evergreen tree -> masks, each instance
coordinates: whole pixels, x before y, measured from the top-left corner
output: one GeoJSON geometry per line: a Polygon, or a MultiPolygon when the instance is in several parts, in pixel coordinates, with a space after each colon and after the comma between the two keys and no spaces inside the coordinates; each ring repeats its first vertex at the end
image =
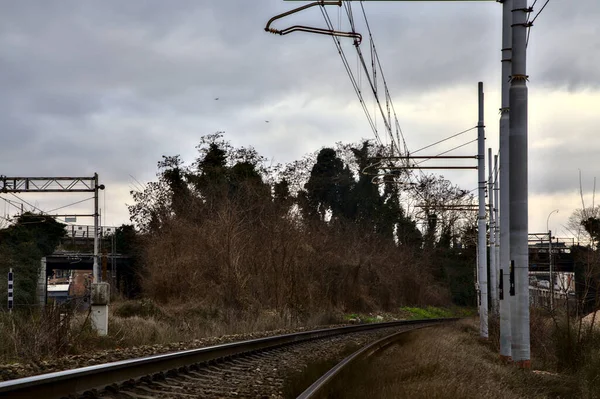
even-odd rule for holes
{"type": "Polygon", "coordinates": [[[352,203],[346,208],[350,211],[347,216],[355,221],[360,225],[372,232],[382,232],[383,229],[389,234],[390,222],[393,224],[390,218],[395,217],[391,213],[394,209],[383,209],[383,200],[380,194],[378,185],[372,183],[372,176],[361,172],[372,163],[369,155],[370,143],[365,141],[360,149],[354,148],[351,149],[355,157],[360,172],[358,181],[353,187],[350,200],[352,203]],[[382,226],[387,223],[386,227],[382,226]]]}
{"type": "Polygon", "coordinates": [[[337,218],[342,217],[348,213],[348,198],[354,182],[352,175],[348,167],[343,164],[342,160],[338,158],[334,149],[330,148],[323,148],[318,154],[316,163],[312,168],[309,180],[305,185],[306,194],[304,194],[306,201],[305,207],[309,217],[317,217],[321,220],[325,220],[327,212],[331,211],[332,217],[337,218]]]}
{"type": "MultiPolygon", "coordinates": [[[[46,215],[41,215],[28,212],[19,216],[14,224],[0,231],[0,285],[6,286],[6,278],[9,268],[13,268],[15,281],[15,304],[20,305],[36,303],[36,290],[42,257],[52,254],[66,233],[65,225],[46,215]]],[[[2,292],[4,305],[7,297],[2,292]]]]}

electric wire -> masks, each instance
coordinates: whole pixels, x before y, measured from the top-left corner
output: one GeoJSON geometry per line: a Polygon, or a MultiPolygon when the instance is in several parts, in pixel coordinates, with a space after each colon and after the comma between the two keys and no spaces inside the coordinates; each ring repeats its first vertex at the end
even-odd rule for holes
{"type": "MultiPolygon", "coordinates": [[[[531,21],[530,23],[533,24],[538,17],[548,4],[550,0],[546,0],[546,1],[539,11],[538,12],[531,21]]],[[[535,2],[534,3],[535,5],[535,2]]]]}
{"type": "Polygon", "coordinates": [[[421,161],[416,163],[416,165],[422,164],[422,163],[432,159],[438,156],[440,156],[446,154],[450,152],[466,146],[473,143],[478,141],[478,139],[475,139],[447,150],[429,158],[427,158],[421,161]]]}
{"type": "MultiPolygon", "coordinates": [[[[531,31],[531,27],[535,21],[548,4],[550,0],[547,0],[538,12],[530,22],[528,19],[527,24],[528,28],[526,42],[526,48],[528,45],[531,31]]],[[[532,10],[534,9],[533,8],[537,2],[537,0],[535,0],[530,8],[532,10]]]]}
{"type": "Polygon", "coordinates": [[[53,212],[58,210],[66,208],[86,201],[92,200],[96,197],[91,197],[79,201],[68,204],[54,209],[47,211],[47,213],[53,212]]]}
{"type": "MultiPolygon", "coordinates": [[[[406,155],[408,151],[405,138],[401,128],[399,122],[395,108],[393,104],[385,76],[383,70],[376,48],[366,13],[361,2],[361,7],[367,28],[369,33],[371,56],[374,79],[372,81],[359,45],[355,45],[355,49],[358,57],[357,64],[360,62],[362,65],[383,118],[390,138],[392,143],[394,143],[399,154],[401,156],[400,143],[400,135],[402,138],[402,142],[406,155]],[[383,80],[386,99],[386,108],[388,115],[387,119],[384,111],[378,96],[376,85],[376,75],[375,60],[383,80]],[[396,131],[396,140],[394,138],[391,126],[391,115],[390,108],[393,113],[396,131]]],[[[355,23],[352,11],[351,5],[347,4],[345,6],[350,25],[353,33],[356,33],[355,23]]],[[[417,183],[413,180],[412,175],[413,171],[409,169],[405,171],[410,182],[416,185],[417,183]]],[[[410,160],[406,159],[406,166],[410,165],[410,160]]],[[[425,174],[419,169],[422,175],[425,174]]],[[[391,150],[393,156],[393,146],[391,150]]],[[[357,67],[360,72],[360,68],[357,67]]]]}
{"type": "Polygon", "coordinates": [[[1,199],[7,203],[9,205],[11,205],[19,210],[22,208],[14,204],[18,204],[22,205],[22,203],[20,203],[13,201],[7,199],[3,197],[0,197],[0,199],[1,199]]]}
{"type": "MultiPolygon", "coordinates": [[[[361,70],[358,65],[361,64],[374,97],[377,106],[380,112],[392,144],[391,149],[392,157],[394,153],[394,145],[401,156],[400,143],[400,136],[402,140],[402,144],[405,154],[409,154],[405,138],[398,119],[384,74],[380,59],[376,48],[365,9],[361,1],[361,8],[370,39],[370,43],[372,78],[362,51],[356,41],[354,46],[357,54],[357,66],[359,77],[361,77],[361,70]],[[384,88],[385,98],[385,111],[379,97],[377,87],[377,69],[379,69],[384,88]],[[392,112],[394,117],[394,127],[396,131],[396,139],[392,130],[391,116],[392,112]]],[[[379,144],[383,145],[377,129],[377,120],[372,117],[365,103],[360,86],[358,86],[338,38],[332,36],[345,68],[373,131],[379,144]]],[[[345,2],[345,8],[352,32],[356,34],[355,22],[351,6],[345,2]]],[[[417,152],[478,128],[474,127],[415,151],[417,152]]],[[[333,25],[324,5],[320,8],[328,28],[333,30],[333,25]]],[[[406,169],[405,171],[409,181],[416,186],[418,179],[413,174],[414,170],[406,169]]],[[[442,155],[477,141],[476,139],[438,154],[442,155]]],[[[422,169],[416,168],[422,176],[426,176],[422,169]]],[[[410,166],[410,160],[406,159],[406,166],[410,166]]],[[[419,191],[415,190],[421,198],[425,199],[419,191]]],[[[431,157],[418,163],[412,165],[417,166],[431,157]]]]}
{"type": "Polygon", "coordinates": [[[463,134],[471,131],[478,128],[476,126],[465,130],[464,130],[458,133],[452,135],[446,138],[429,145],[428,145],[410,153],[412,155],[413,155],[423,150],[427,149],[436,145],[463,134]]]}
{"type": "MultiPolygon", "coordinates": [[[[369,111],[364,100],[361,89],[358,85],[351,68],[349,64],[346,56],[341,45],[339,38],[331,36],[334,43],[337,49],[343,64],[352,84],[356,94],[378,143],[381,145],[383,145],[369,111]]],[[[326,11],[323,6],[320,9],[323,16],[329,29],[333,30],[333,27],[326,11]]]]}
{"type": "MultiPolygon", "coordinates": [[[[370,26],[363,4],[361,0],[360,4],[363,15],[368,32],[370,40],[372,44],[373,50],[381,75],[384,86],[385,93],[386,97],[386,105],[389,98],[389,105],[393,113],[395,121],[396,133],[399,146],[400,142],[400,136],[401,136],[405,152],[408,153],[408,151],[404,135],[402,130],[392,101],[387,82],[384,75],[383,70],[381,63],[374,41],[370,26]]],[[[389,114],[389,108],[388,110],[388,119],[390,119],[390,125],[391,121],[389,114]]]]}
{"type": "MultiPolygon", "coordinates": [[[[391,150],[392,156],[394,152],[393,149],[394,145],[400,155],[400,151],[399,144],[395,142],[390,122],[387,118],[379,97],[377,89],[377,84],[376,51],[373,38],[369,29],[369,31],[371,58],[371,74],[369,74],[369,70],[362,52],[357,42],[355,42],[355,48],[369,84],[375,100],[376,104],[375,108],[378,108],[380,112],[392,144],[391,150]]],[[[347,4],[345,7],[348,17],[351,22],[351,28],[353,33],[356,33],[354,22],[350,7],[347,4]]],[[[380,67],[381,76],[384,81],[384,87],[388,88],[383,77],[383,72],[380,67]]],[[[328,18],[327,10],[325,12],[326,18],[328,18]]],[[[386,96],[386,103],[387,101],[387,94],[386,96]]],[[[377,121],[375,118],[375,124],[377,121]]]]}
{"type": "Polygon", "coordinates": [[[24,203],[28,205],[34,209],[38,210],[39,211],[43,214],[46,213],[38,207],[26,201],[19,197],[15,194],[14,193],[10,193],[11,195],[24,203]]]}

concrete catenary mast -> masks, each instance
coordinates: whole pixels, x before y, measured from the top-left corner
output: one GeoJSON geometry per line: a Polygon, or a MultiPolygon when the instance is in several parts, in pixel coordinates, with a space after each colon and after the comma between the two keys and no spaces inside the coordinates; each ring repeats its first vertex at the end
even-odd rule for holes
{"type": "MultiPolygon", "coordinates": [[[[494,181],[493,188],[494,204],[493,213],[494,211],[495,227],[493,232],[494,236],[494,246],[492,256],[494,257],[495,261],[497,277],[497,284],[499,279],[500,274],[499,265],[500,265],[499,258],[499,251],[500,247],[499,238],[499,191],[498,187],[499,183],[498,164],[498,155],[494,155],[494,181]]],[[[496,311],[499,312],[499,296],[496,299],[496,311]]]]}
{"type": "Polygon", "coordinates": [[[485,193],[485,139],[484,116],[484,101],[483,82],[479,82],[478,87],[478,101],[479,105],[478,130],[478,175],[479,199],[478,203],[479,207],[478,220],[478,271],[479,293],[480,335],[483,338],[488,338],[488,294],[487,261],[486,224],[485,193]]]}
{"type": "Polygon", "coordinates": [[[494,178],[492,160],[492,149],[488,147],[488,198],[489,228],[489,245],[490,283],[491,305],[491,310],[493,314],[497,314],[498,310],[498,297],[497,274],[495,252],[495,222],[494,207],[495,205],[493,192],[494,178]]]}
{"type": "Polygon", "coordinates": [[[510,89],[509,93],[510,109],[509,157],[510,167],[509,173],[510,177],[509,187],[510,201],[509,220],[510,226],[510,257],[514,273],[515,294],[516,302],[511,311],[514,315],[512,322],[517,324],[512,326],[512,359],[521,367],[530,368],[529,294],[528,289],[528,162],[527,154],[528,148],[528,95],[526,65],[526,42],[528,25],[528,15],[530,11],[527,6],[527,0],[513,0],[512,21],[512,72],[510,89]]]}
{"type": "Polygon", "coordinates": [[[510,282],[510,236],[509,213],[510,208],[509,199],[509,124],[510,120],[509,81],[511,75],[512,41],[512,0],[502,0],[503,13],[502,34],[501,111],[499,136],[500,140],[500,160],[499,166],[500,200],[499,206],[500,214],[500,226],[499,283],[500,287],[499,294],[500,324],[500,357],[506,361],[510,361],[512,356],[511,305],[513,297],[509,294],[510,282]]]}

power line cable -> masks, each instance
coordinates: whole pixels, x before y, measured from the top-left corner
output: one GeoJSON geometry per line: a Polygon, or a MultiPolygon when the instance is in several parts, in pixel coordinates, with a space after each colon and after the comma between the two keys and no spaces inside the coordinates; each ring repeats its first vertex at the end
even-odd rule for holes
{"type": "Polygon", "coordinates": [[[7,199],[3,197],[0,197],[3,201],[9,205],[11,205],[19,210],[21,210],[21,207],[14,204],[20,204],[21,206],[24,204],[13,201],[7,199]]]}
{"type": "Polygon", "coordinates": [[[460,145],[452,148],[448,150],[435,155],[429,158],[427,158],[415,164],[417,165],[421,164],[438,156],[440,156],[446,154],[450,152],[466,146],[473,143],[478,141],[478,139],[475,139],[460,145]]]}
{"type": "MultiPolygon", "coordinates": [[[[551,0],[546,0],[546,1],[539,11],[538,12],[531,21],[530,24],[533,24],[538,17],[548,4],[550,1],[551,0]]],[[[534,3],[535,5],[535,2],[534,3]]]]}
{"type": "MultiPolygon", "coordinates": [[[[526,47],[528,44],[529,40],[531,31],[531,27],[535,21],[548,4],[550,0],[547,0],[538,12],[530,22],[528,19],[527,23],[528,31],[527,30],[526,47]]],[[[535,0],[529,10],[533,10],[533,8],[537,2],[537,0],[535,0]]]]}
{"type": "MultiPolygon", "coordinates": [[[[372,118],[364,100],[362,93],[358,85],[348,61],[341,45],[339,38],[332,36],[332,39],[337,49],[343,64],[348,75],[361,105],[369,123],[378,143],[383,145],[376,128],[372,118]]],[[[327,12],[324,7],[320,7],[321,12],[329,29],[333,31],[333,26],[327,12]]]]}
{"type": "MultiPolygon", "coordinates": [[[[375,60],[377,56],[372,35],[369,30],[371,58],[371,71],[373,76],[369,75],[369,70],[361,50],[357,42],[355,40],[355,49],[358,55],[361,64],[364,70],[376,103],[376,108],[379,108],[384,123],[392,144],[392,156],[394,145],[400,155],[400,149],[398,143],[396,143],[392,133],[391,122],[387,119],[377,91],[377,72],[375,60]]],[[[346,13],[351,21],[351,27],[355,34],[355,28],[352,15],[350,9],[350,7],[346,6],[346,13]]],[[[381,75],[384,76],[382,71],[380,68],[381,75]]],[[[385,87],[387,86],[383,77],[385,87]]],[[[386,103],[388,98],[386,94],[386,103]]]]}
{"type": "MultiPolygon", "coordinates": [[[[379,101],[376,89],[371,81],[368,69],[364,60],[361,49],[355,44],[355,48],[358,58],[361,62],[368,78],[375,97],[380,107],[381,112],[390,136],[392,143],[395,141],[391,129],[391,124],[390,107],[393,112],[396,131],[396,138],[397,142],[396,147],[400,155],[401,153],[399,145],[401,135],[405,153],[408,154],[408,149],[406,143],[397,115],[389,90],[384,74],[382,66],[375,46],[372,34],[366,13],[361,2],[361,6],[369,34],[370,42],[371,44],[372,58],[374,54],[384,85],[386,100],[386,108],[388,112],[388,120],[386,121],[385,115],[379,101]]],[[[347,13],[353,33],[356,33],[353,15],[351,6],[348,4],[346,8],[347,13]]],[[[412,178],[413,171],[407,168],[406,173],[410,183],[417,184],[412,178]]],[[[406,159],[406,166],[410,165],[410,160],[406,159]]],[[[425,175],[422,170],[418,169],[424,177],[425,175]]],[[[393,147],[392,149],[392,156],[393,154],[393,147]]]]}
{"type": "MultiPolygon", "coordinates": [[[[389,90],[385,77],[381,63],[374,41],[370,26],[362,1],[360,2],[361,8],[365,22],[369,35],[370,40],[372,44],[374,54],[381,74],[382,80],[384,84],[384,88],[386,97],[386,105],[389,98],[389,105],[394,115],[397,139],[398,141],[398,146],[400,143],[400,136],[399,138],[398,133],[402,138],[403,145],[406,153],[408,152],[404,135],[399,123],[398,119],[389,90]]],[[[390,119],[389,112],[389,108],[388,111],[388,119],[390,119]]],[[[390,135],[392,134],[390,131],[390,135]]]]}
{"type": "Polygon", "coordinates": [[[471,128],[452,135],[446,138],[429,145],[428,145],[417,150],[410,153],[413,155],[421,151],[429,148],[446,141],[475,129],[477,129],[477,126],[471,128]]]}
{"type": "Polygon", "coordinates": [[[30,203],[19,197],[13,193],[10,193],[12,196],[18,199],[28,205],[34,209],[38,210],[39,211],[43,214],[46,213],[38,207],[30,203]]]}
{"type": "Polygon", "coordinates": [[[66,208],[71,206],[76,205],[80,203],[94,199],[96,197],[91,197],[72,203],[47,211],[47,213],[53,212],[58,210],[66,208]]]}

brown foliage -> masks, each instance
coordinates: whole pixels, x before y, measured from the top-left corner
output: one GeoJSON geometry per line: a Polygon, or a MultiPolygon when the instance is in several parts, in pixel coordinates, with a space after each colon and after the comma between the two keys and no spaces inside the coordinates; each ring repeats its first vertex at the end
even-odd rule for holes
{"type": "Polygon", "coordinates": [[[271,309],[301,317],[320,309],[346,309],[356,311],[391,308],[400,305],[440,305],[449,303],[448,292],[435,284],[429,270],[407,249],[399,248],[391,241],[363,231],[353,223],[334,221],[328,223],[303,221],[286,206],[273,204],[269,196],[245,195],[241,197],[224,198],[199,217],[196,212],[188,217],[173,216],[164,222],[158,234],[146,236],[143,287],[147,295],[161,303],[190,301],[240,310],[259,309],[271,309]]]}

